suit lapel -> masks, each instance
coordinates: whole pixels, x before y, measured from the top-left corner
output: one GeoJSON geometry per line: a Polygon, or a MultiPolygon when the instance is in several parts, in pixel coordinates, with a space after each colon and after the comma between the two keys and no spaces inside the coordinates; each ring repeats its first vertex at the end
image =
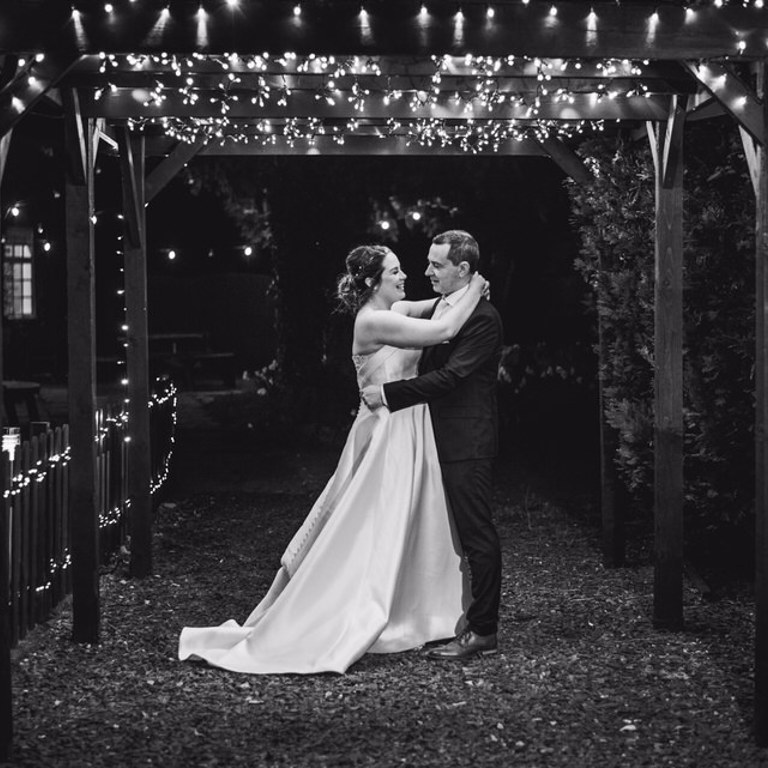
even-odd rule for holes
{"type": "MultiPolygon", "coordinates": [[[[434,346],[430,347],[425,347],[419,362],[418,370],[420,374],[434,369],[434,364],[432,363],[433,353],[436,348],[437,347],[434,346]]],[[[437,298],[434,303],[429,314],[430,320],[434,314],[441,299],[437,298]]]]}

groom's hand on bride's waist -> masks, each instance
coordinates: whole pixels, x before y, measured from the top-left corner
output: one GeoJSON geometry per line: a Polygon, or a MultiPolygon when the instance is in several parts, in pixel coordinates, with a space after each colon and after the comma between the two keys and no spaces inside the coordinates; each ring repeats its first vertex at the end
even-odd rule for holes
{"type": "Polygon", "coordinates": [[[383,398],[382,387],[379,385],[370,385],[360,389],[360,394],[361,398],[365,404],[370,410],[374,411],[385,404],[383,398]]]}

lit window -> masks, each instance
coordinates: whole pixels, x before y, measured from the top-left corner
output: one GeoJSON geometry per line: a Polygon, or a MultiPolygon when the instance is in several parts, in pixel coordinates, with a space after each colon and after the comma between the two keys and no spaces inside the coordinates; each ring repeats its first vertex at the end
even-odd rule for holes
{"type": "Polygon", "coordinates": [[[6,233],[3,249],[3,309],[4,317],[10,319],[21,319],[34,318],[36,314],[34,287],[33,254],[33,233],[31,228],[23,228],[9,227],[6,233]]]}

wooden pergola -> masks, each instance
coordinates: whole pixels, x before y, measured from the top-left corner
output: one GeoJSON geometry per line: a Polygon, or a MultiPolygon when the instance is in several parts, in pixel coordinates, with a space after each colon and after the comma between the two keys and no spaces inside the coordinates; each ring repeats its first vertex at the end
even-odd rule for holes
{"type": "MultiPolygon", "coordinates": [[[[589,184],[592,177],[567,140],[582,130],[619,121],[647,130],[656,169],[655,274],[655,533],[654,624],[679,629],[683,622],[683,130],[685,122],[730,114],[739,127],[756,197],[756,578],[755,731],[760,744],[768,743],[768,362],[765,346],[768,323],[768,166],[766,162],[768,15],[762,1],[636,3],[524,0],[444,2],[435,0],[114,0],[5,0],[0,6],[0,174],[15,130],[24,130],[24,116],[38,105],[60,110],[65,121],[68,168],[66,187],[73,595],[75,641],[99,640],[98,523],[94,467],[95,379],[93,172],[97,151],[119,152],[122,170],[128,346],[132,574],[138,577],[151,573],[151,520],[145,209],[154,197],[195,155],[331,154],[495,154],[548,156],[579,183],[589,184]]],[[[621,520],[615,504],[611,430],[602,426],[602,505],[605,563],[618,564],[622,558],[621,520]]]]}

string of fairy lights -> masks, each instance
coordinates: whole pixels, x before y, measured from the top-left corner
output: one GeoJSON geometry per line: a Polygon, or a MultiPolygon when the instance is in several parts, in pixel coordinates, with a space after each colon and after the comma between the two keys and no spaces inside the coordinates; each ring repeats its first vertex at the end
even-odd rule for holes
{"type": "MultiPolygon", "coordinates": [[[[51,483],[56,473],[66,468],[71,460],[71,448],[67,445],[36,461],[31,467],[16,472],[12,458],[12,471],[9,487],[3,491],[3,498],[11,513],[11,526],[18,520],[18,515],[26,512],[20,497],[36,484],[43,485],[51,483]]],[[[151,493],[158,491],[168,478],[175,442],[177,411],[177,387],[170,381],[164,381],[152,395],[149,404],[151,411],[168,407],[171,423],[168,448],[151,481],[151,493]]],[[[94,438],[98,447],[97,453],[103,456],[110,441],[119,440],[128,441],[126,434],[129,414],[124,405],[117,413],[99,412],[94,438]]],[[[68,548],[64,548],[59,559],[50,558],[44,582],[35,587],[36,593],[43,594],[52,588],[58,572],[65,572],[71,565],[71,554],[68,548]]],[[[131,505],[131,498],[120,498],[114,505],[99,510],[99,529],[103,531],[121,523],[124,515],[131,505]]]]}
{"type": "Polygon", "coordinates": [[[300,56],[288,53],[274,58],[267,54],[222,56],[158,54],[132,55],[102,54],[98,72],[106,77],[106,83],[93,93],[96,101],[120,90],[111,73],[152,71],[172,74],[170,83],[158,76],[150,88],[134,91],[141,111],[150,112],[172,98],[185,107],[207,101],[207,109],[219,114],[201,116],[149,115],[129,118],[129,126],[138,131],[156,125],[168,136],[185,142],[210,141],[274,145],[281,140],[291,148],[304,141],[311,147],[322,137],[342,146],[350,136],[404,139],[407,146],[441,147],[454,146],[465,152],[498,151],[505,141],[544,140],[553,136],[567,139],[588,129],[603,131],[605,120],[541,119],[543,103],[571,105],[578,97],[588,97],[591,104],[654,95],[642,78],[649,62],[607,59],[596,62],[519,56],[436,56],[398,68],[375,57],[300,56]],[[344,118],[313,116],[239,119],[230,115],[241,102],[250,102],[256,112],[269,106],[286,110],[308,95],[330,108],[349,104],[360,117],[344,118]],[[372,106],[388,108],[400,102],[414,114],[414,118],[368,117],[372,106]],[[456,117],[422,117],[415,113],[443,107],[456,117]],[[521,113],[519,118],[494,117],[494,113],[512,108],[521,113]],[[222,73],[217,83],[211,86],[211,71],[222,73]],[[592,79],[585,81],[581,74],[588,68],[592,79]]]}
{"type": "MultiPolygon", "coordinates": [[[[454,9],[453,17],[455,23],[463,23],[470,8],[479,10],[489,22],[495,20],[497,9],[503,6],[518,5],[524,7],[547,7],[549,16],[558,15],[558,3],[551,0],[518,0],[514,2],[488,2],[484,0],[465,0],[452,4],[454,9]]],[[[658,18],[660,7],[680,9],[687,14],[694,13],[698,8],[709,7],[721,8],[732,6],[760,9],[764,8],[764,0],[663,0],[657,4],[649,4],[649,19],[658,18]]],[[[154,7],[161,18],[168,19],[173,16],[173,3],[169,0],[106,0],[100,8],[108,18],[130,9],[144,9],[148,5],[154,7]]],[[[229,9],[232,13],[248,6],[251,0],[198,0],[195,17],[201,25],[207,23],[212,15],[222,9],[229,9]]],[[[282,3],[286,12],[297,24],[301,22],[305,7],[311,6],[312,2],[291,1],[282,3]]],[[[413,3],[417,9],[417,18],[423,24],[431,18],[430,7],[434,9],[439,4],[435,1],[431,3],[423,1],[413,3]]],[[[370,10],[376,6],[376,1],[359,3],[358,16],[363,27],[371,22],[370,10]]],[[[97,4],[75,0],[70,5],[73,18],[78,19],[83,12],[88,13],[97,4]]],[[[594,21],[599,17],[592,6],[589,16],[594,21]]],[[[620,0],[614,0],[614,5],[621,5],[620,0]]],[[[185,12],[191,3],[182,6],[185,12]]]]}
{"type": "MultiPolygon", "coordinates": [[[[111,0],[102,4],[93,0],[71,2],[71,29],[79,45],[89,45],[89,33],[108,37],[119,32],[122,25],[152,25],[147,37],[153,47],[163,42],[165,35],[193,35],[197,52],[186,54],[100,54],[100,72],[107,80],[92,89],[95,102],[125,89],[110,74],[141,73],[152,79],[157,67],[173,74],[172,83],[159,73],[152,85],[136,86],[130,125],[138,130],[154,126],[176,140],[251,143],[265,147],[283,140],[290,148],[303,141],[311,147],[321,138],[342,145],[353,135],[403,139],[407,146],[441,147],[454,146],[465,152],[498,151],[506,141],[541,140],[553,137],[570,138],[588,129],[602,130],[605,122],[593,116],[580,115],[578,107],[552,115],[552,105],[569,105],[579,98],[589,98],[589,104],[654,95],[642,81],[644,63],[590,58],[602,72],[598,82],[578,83],[579,71],[587,62],[574,59],[553,61],[515,56],[431,56],[432,72],[418,76],[403,72],[412,83],[400,85],[378,57],[354,56],[346,58],[314,54],[209,55],[205,52],[225,21],[256,24],[264,13],[270,24],[306,42],[327,9],[312,0],[281,0],[267,6],[244,0],[111,0]],[[514,85],[519,62],[532,65],[535,87],[514,85]],[[218,68],[223,76],[214,86],[207,86],[205,64],[218,68]],[[324,107],[355,115],[326,116],[311,106],[312,97],[324,107]],[[371,108],[393,109],[388,117],[371,118],[371,108]],[[566,69],[574,75],[573,83],[565,79],[566,69]],[[321,81],[315,85],[304,83],[307,78],[321,81]],[[414,117],[403,116],[403,106],[414,117]],[[188,114],[197,104],[198,114],[188,114]]],[[[768,43],[768,22],[763,16],[765,0],[668,0],[653,4],[632,6],[642,25],[646,47],[651,51],[657,34],[684,36],[701,20],[708,25],[718,9],[735,8],[750,14],[742,24],[725,23],[719,33],[718,50],[731,48],[730,56],[764,57],[768,43]]],[[[479,30],[488,41],[527,7],[544,30],[554,29],[560,16],[573,18],[570,6],[548,0],[470,0],[450,4],[417,0],[398,4],[397,14],[418,33],[451,32],[453,43],[462,47],[466,29],[479,30]]],[[[391,23],[394,13],[385,2],[340,3],[349,38],[364,44],[376,37],[379,23],[391,23]]],[[[620,0],[580,5],[578,22],[588,41],[598,35],[609,8],[621,7],[620,0]]],[[[36,67],[46,59],[43,52],[21,58],[16,78],[27,78],[31,94],[38,88],[36,67]]],[[[21,111],[25,101],[12,94],[12,102],[21,111]]]]}
{"type": "MultiPolygon", "coordinates": [[[[597,119],[546,119],[541,114],[542,104],[572,104],[576,97],[589,94],[593,104],[605,99],[624,99],[653,95],[642,81],[642,63],[607,59],[596,63],[606,81],[573,87],[562,79],[567,68],[576,76],[584,62],[577,60],[550,61],[523,57],[465,56],[457,69],[454,56],[432,56],[433,71],[404,87],[394,84],[377,57],[354,56],[347,58],[309,54],[210,55],[203,53],[210,41],[210,32],[229,11],[232,21],[247,11],[255,19],[261,11],[247,0],[201,0],[196,4],[155,0],[124,0],[103,3],[104,23],[113,29],[133,14],[158,14],[151,35],[157,40],[176,22],[187,24],[194,13],[198,52],[187,55],[161,54],[122,55],[101,54],[100,74],[107,74],[107,82],[93,91],[96,102],[121,88],[109,75],[112,70],[152,73],[155,67],[167,68],[176,78],[170,83],[158,76],[154,84],[143,89],[130,124],[135,130],[156,126],[175,140],[246,143],[267,146],[283,141],[291,148],[301,141],[312,147],[322,138],[343,146],[350,136],[365,135],[403,139],[407,146],[456,147],[465,152],[499,151],[504,142],[572,137],[588,129],[603,130],[604,121],[597,119]],[[308,107],[301,115],[292,105],[309,94],[326,106],[352,108],[356,115],[350,118],[320,117],[308,107]],[[536,89],[507,87],[514,73],[504,72],[522,61],[534,65],[536,89]],[[369,114],[371,105],[389,107],[400,103],[418,115],[372,119],[369,114]],[[201,62],[220,67],[223,77],[214,87],[200,86],[201,62]],[[206,116],[174,115],[173,104],[185,106],[205,105],[206,116]],[[234,109],[245,104],[253,107],[254,116],[246,120],[232,116],[234,109]],[[268,108],[292,110],[285,118],[257,114],[268,108]],[[452,114],[424,116],[423,111],[442,108],[452,114]],[[318,85],[304,85],[302,75],[322,80],[318,85]],[[516,117],[501,117],[498,112],[515,109],[516,117]],[[244,86],[244,76],[255,73],[258,78],[244,86]],[[557,70],[557,86],[549,83],[557,70]],[[161,107],[166,115],[150,114],[161,107]]],[[[494,27],[510,8],[546,9],[542,22],[545,26],[555,24],[562,6],[547,0],[519,0],[515,2],[463,2],[446,11],[446,4],[414,0],[411,13],[406,2],[398,8],[404,22],[424,31],[453,24],[453,42],[462,42],[466,24],[479,24],[492,38],[494,27]]],[[[694,26],[701,10],[735,7],[761,12],[766,0],[698,0],[649,4],[646,25],[647,40],[652,42],[659,27],[667,22],[694,26]]],[[[305,34],[318,15],[316,3],[290,0],[272,5],[269,18],[305,34]]],[[[350,15],[362,42],[372,39],[383,4],[364,0],[350,15]]],[[[95,24],[99,3],[72,3],[73,26],[82,38],[86,19],[95,24]]],[[[586,35],[597,34],[606,7],[615,3],[593,3],[582,21],[586,35]]],[[[733,29],[733,55],[745,55],[748,44],[742,31],[733,29]]]]}

